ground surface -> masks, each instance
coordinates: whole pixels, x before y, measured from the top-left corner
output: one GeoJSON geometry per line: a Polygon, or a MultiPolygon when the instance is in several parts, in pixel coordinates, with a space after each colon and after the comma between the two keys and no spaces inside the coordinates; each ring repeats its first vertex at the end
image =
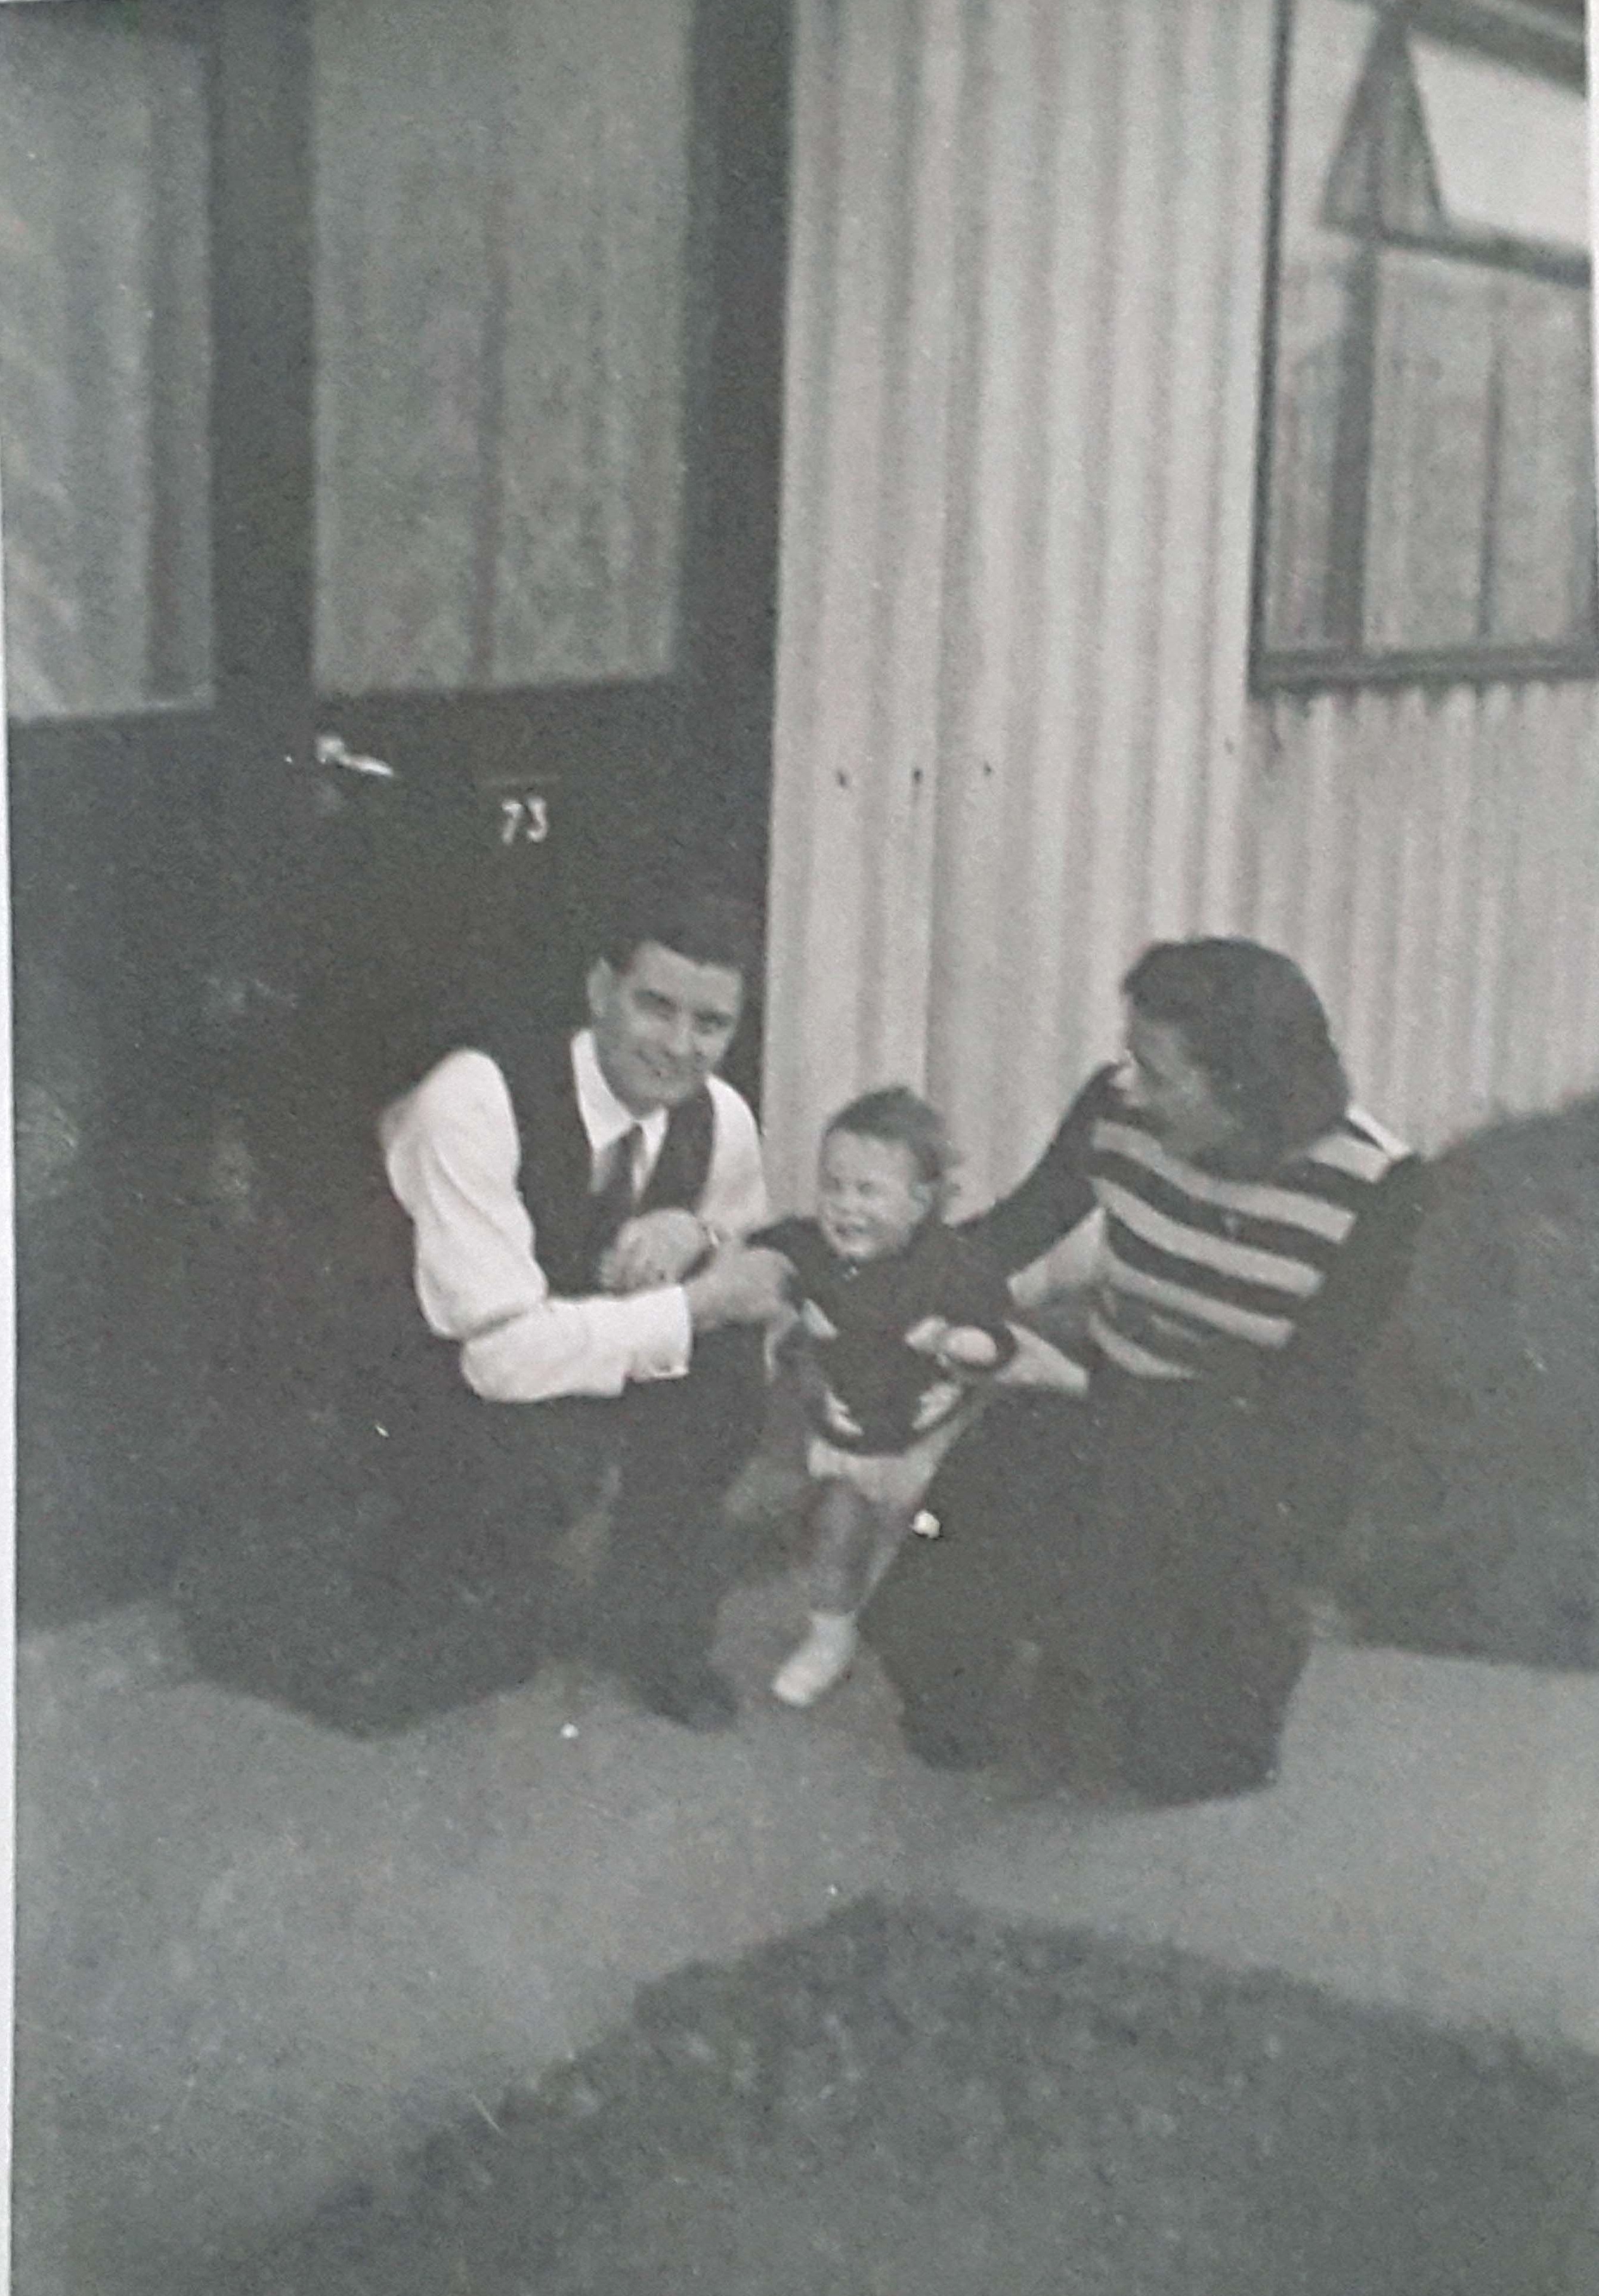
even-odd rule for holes
{"type": "MultiPolygon", "coordinates": [[[[778,1712],[764,1688],[801,1618],[793,1583],[759,1575],[726,1607],[722,1653],[744,1700],[737,1731],[700,1741],[554,1668],[523,1684],[512,1606],[463,1611],[430,1685],[410,1659],[358,1650],[321,1453],[281,1463],[292,1506],[265,1507],[216,1587],[209,1643],[145,1603],[28,1638],[20,1655],[18,2296],[226,2296],[225,2259],[261,2253],[355,2177],[385,2198],[344,2215],[345,2251],[321,2221],[282,2296],[351,2296],[378,2258],[397,2296],[725,2289],[752,2296],[959,2290],[1425,2291],[1599,2296],[1599,2216],[1561,2267],[1583,2103],[1558,2046],[1599,2038],[1599,1103],[1484,1136],[1447,1160],[1414,1287],[1372,1384],[1379,1435],[1365,1507],[1337,1570],[1337,1594],[1365,1649],[1323,1649],[1295,1700],[1279,1788],[1242,1804],[1121,1819],[922,1771],[899,1744],[891,1698],[871,1661],[813,1717],[778,1712]],[[568,2175],[603,2201],[562,2258],[535,2267],[537,2193],[568,2175]],[[1395,2007],[1521,2035],[1539,2062],[1386,2019],[1395,2007]],[[545,2079],[575,2111],[491,2120],[545,2079]],[[432,2279],[396,2276],[399,2227],[432,2279]],[[472,2129],[422,2162],[417,2147],[438,2128],[472,2129]]],[[[49,1538],[68,1554],[78,1525],[63,1483],[49,1538]]]]}
{"type": "MultiPolygon", "coordinates": [[[[846,2251],[879,2258],[923,2218],[948,2247],[991,2182],[1036,2243],[1057,2240],[1050,2189],[1084,2149],[1123,2183],[1094,2236],[1119,2272],[1148,2226],[1180,2229],[1194,2265],[1278,2237],[1242,2186],[1206,2197],[1191,2177],[1239,2178],[1278,2106],[1312,2150],[1345,2125],[1414,2128],[1415,2176],[1447,2177],[1466,2062],[1477,2065],[1495,2146],[1505,2131],[1494,2095],[1561,2159],[1562,2111],[1508,2038],[1555,2062],[1573,2043],[1599,2058],[1599,1687],[1591,1677],[1329,1647],[1317,1652],[1292,1712],[1278,1786],[1236,1802],[1123,1816],[1018,1792],[1004,1778],[936,1776],[906,1755],[886,1683],[871,1660],[809,1717],[779,1710],[764,1688],[801,1614],[794,1586],[774,1580],[727,1603],[719,1652],[742,1695],[737,1729],[704,1740],[636,1710],[611,1685],[546,1669],[529,1685],[385,1736],[361,1739],[196,1677],[168,1614],[135,1609],[22,1647],[16,2296],[226,2296],[232,2270],[357,2183],[408,2207],[430,2131],[504,2127],[507,2093],[620,2098],[600,2149],[627,2162],[668,2128],[710,2144],[596,2201],[595,2221],[647,2254],[661,2210],[682,2202],[703,2238],[742,2169],[717,2146],[745,2106],[777,2112],[769,2281],[738,2251],[747,2296],[802,2285],[817,2193],[846,2251]],[[984,1936],[1089,1933],[1120,1943],[1078,1978],[1041,1976],[1022,1948],[952,1945],[915,1910],[959,1902],[984,1936]],[[1172,1952],[1127,2062],[1106,2043],[1104,2088],[1081,2082],[1073,2031],[1128,2012],[1121,1953],[1172,1952]],[[915,2143],[885,2185],[818,2145],[856,2089],[892,2135],[923,2087],[915,2143]],[[1072,2072],[1033,2098],[1053,2136],[995,2121],[993,2083],[1031,2026],[1072,2072]],[[1379,2046],[1368,2020],[1398,2010],[1505,2037],[1498,2053],[1463,2059],[1406,2022],[1379,2046]],[[1260,2004],[1306,2002],[1286,1978],[1313,1983],[1285,2089],[1271,2073],[1260,2004]],[[1238,2072],[1241,2120],[1208,2130],[1238,2072]],[[655,2047],[658,2021],[711,2044],[655,2047]],[[1153,2116],[1114,2134],[1129,2097],[1153,2116]],[[904,1935],[872,1903],[906,1909],[904,1935]],[[816,1929],[849,1908],[865,1926],[816,1929]]],[[[472,2192],[486,2157],[447,2149],[429,2171],[427,2210],[472,2192]]],[[[591,2267],[599,2290],[678,2289],[604,2248],[591,2267]]],[[[1599,2296],[1599,2216],[1583,2268],[1569,2296],[1599,2296]]],[[[450,2263],[433,2288],[500,2296],[450,2263]]],[[[1514,2177],[1494,2202],[1508,2226],[1526,2221],[1514,2177]]],[[[319,2296],[310,2264],[292,2296],[319,2296]]]]}
{"type": "Polygon", "coordinates": [[[726,1969],[691,1968],[645,1991],[627,2028],[531,2097],[512,2097],[415,2160],[402,2192],[381,2210],[355,2194],[237,2286],[255,2296],[593,2296],[697,2290],[711,2296],[1563,2296],[1574,2236],[1587,2206],[1599,2124],[1595,2076],[1573,2062],[1539,2065],[1512,2046],[1447,2037],[1407,2016],[1357,2011],[1275,1977],[1226,1978],[1190,1959],[919,1909],[864,1904],[726,1969]]]}

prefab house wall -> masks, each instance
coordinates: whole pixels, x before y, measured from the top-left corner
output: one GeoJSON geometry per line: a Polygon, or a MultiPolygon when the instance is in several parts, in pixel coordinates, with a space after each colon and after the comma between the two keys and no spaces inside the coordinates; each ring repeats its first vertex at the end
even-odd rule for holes
{"type": "Polygon", "coordinates": [[[966,1151],[966,1199],[979,1202],[1027,1167],[1077,1083],[1118,1045],[1118,978],[1147,939],[1196,931],[1251,931],[1299,955],[1326,996],[1363,1099],[1429,1145],[1503,1108],[1550,1105],[1599,1077],[1599,691],[1580,682],[1249,699],[1247,661],[1276,10],[1269,0],[800,0],[765,1109],[778,1193],[804,1199],[817,1125],[863,1084],[903,1078],[943,1103],[966,1151]]]}
{"type": "Polygon", "coordinates": [[[1576,681],[1275,697],[1250,718],[1249,800],[1243,820],[1244,927],[1298,955],[1326,997],[1360,1095],[1412,1138],[1433,1147],[1502,1113],[1552,1108],[1599,1082],[1599,685],[1576,681]]]}

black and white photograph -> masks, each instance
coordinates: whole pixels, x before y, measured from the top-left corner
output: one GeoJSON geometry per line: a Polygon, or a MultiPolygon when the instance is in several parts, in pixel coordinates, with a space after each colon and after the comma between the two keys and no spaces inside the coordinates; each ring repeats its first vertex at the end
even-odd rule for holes
{"type": "Polygon", "coordinates": [[[1585,0],[0,0],[0,570],[9,866],[15,1395],[14,1906],[9,2276],[13,2296],[1599,2296],[1599,605],[1591,134],[1585,0]]]}

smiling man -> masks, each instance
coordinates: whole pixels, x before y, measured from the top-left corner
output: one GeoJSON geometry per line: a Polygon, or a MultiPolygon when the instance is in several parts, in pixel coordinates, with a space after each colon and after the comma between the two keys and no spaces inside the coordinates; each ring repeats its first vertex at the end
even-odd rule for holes
{"type": "Polygon", "coordinates": [[[758,1136],[748,1103],[716,1073],[738,1027],[754,944],[742,906],[718,895],[669,893],[635,899],[587,972],[588,1027],[553,1038],[511,1015],[472,1046],[452,1052],[384,1116],[381,1130],[389,1182],[414,1226],[414,1284],[429,1331],[458,1349],[460,1378],[482,1407],[481,1444],[503,1462],[493,1484],[521,1513],[529,1567],[537,1567],[571,1482],[558,1464],[575,1447],[593,1470],[619,1467],[609,1575],[596,1605],[590,1650],[631,1678],[651,1707],[693,1728],[718,1727],[734,1716],[732,1691],[709,1663],[717,1603],[728,1578],[718,1500],[754,1431],[759,1356],[744,1327],[764,1324],[780,1306],[784,1268],[775,1254],[744,1250],[741,1239],[767,1217],[758,1136]]]}

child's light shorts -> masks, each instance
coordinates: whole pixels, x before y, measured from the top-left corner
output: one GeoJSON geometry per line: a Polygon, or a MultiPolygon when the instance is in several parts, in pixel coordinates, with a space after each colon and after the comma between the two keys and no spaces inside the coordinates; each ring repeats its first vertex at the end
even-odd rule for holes
{"type": "Polygon", "coordinates": [[[981,1401],[973,1396],[947,1420],[900,1451],[887,1454],[854,1452],[838,1447],[819,1434],[810,1436],[807,1456],[808,1471],[813,1480],[840,1480],[849,1484],[873,1505],[908,1516],[917,1510],[938,1468],[960,1435],[973,1423],[981,1401]]]}

